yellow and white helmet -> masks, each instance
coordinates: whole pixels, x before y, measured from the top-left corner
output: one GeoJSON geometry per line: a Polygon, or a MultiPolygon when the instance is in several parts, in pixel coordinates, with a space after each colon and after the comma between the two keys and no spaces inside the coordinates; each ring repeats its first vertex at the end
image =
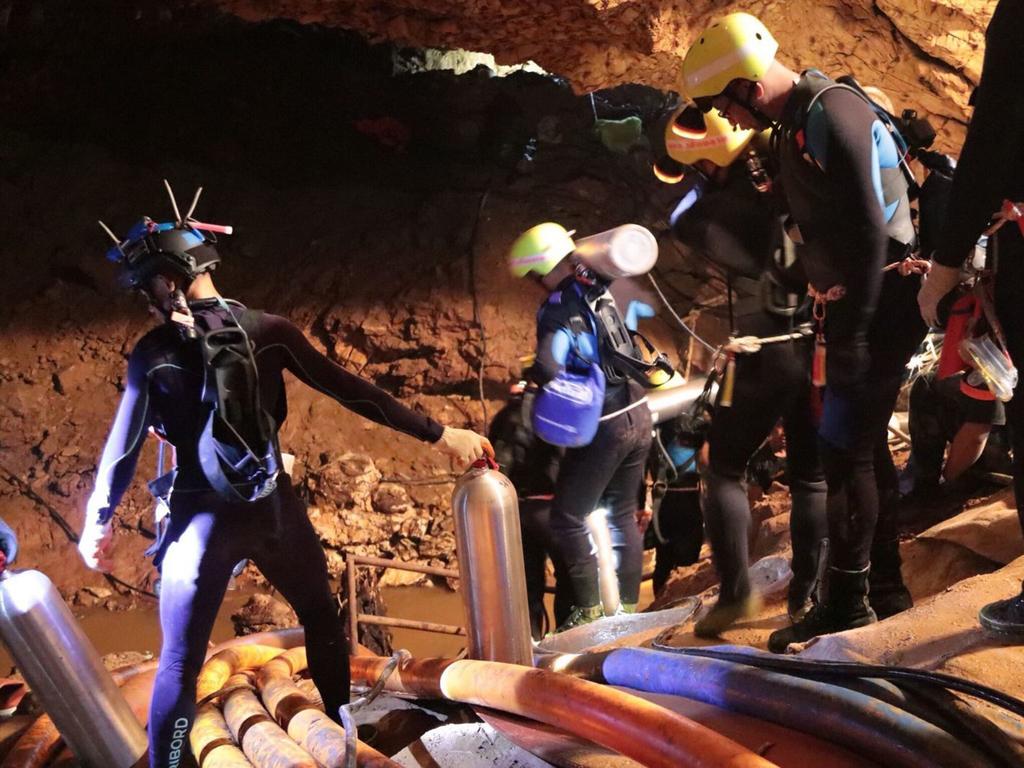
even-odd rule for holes
{"type": "Polygon", "coordinates": [[[750,14],[737,11],[714,22],[688,49],[682,67],[682,91],[689,100],[706,99],[721,94],[732,80],[741,79],[757,82],[764,77],[778,50],[778,43],[762,22],[750,14]]]}
{"type": "Polygon", "coordinates": [[[541,276],[547,275],[567,256],[575,250],[575,245],[570,232],[557,223],[547,222],[532,227],[517,238],[512,245],[508,254],[509,267],[514,276],[522,277],[533,271],[541,276]]]}

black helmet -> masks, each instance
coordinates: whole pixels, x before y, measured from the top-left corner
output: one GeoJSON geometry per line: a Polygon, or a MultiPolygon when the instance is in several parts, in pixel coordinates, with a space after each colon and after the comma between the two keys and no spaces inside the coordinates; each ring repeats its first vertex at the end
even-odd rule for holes
{"type": "Polygon", "coordinates": [[[206,224],[196,221],[191,216],[203,188],[198,189],[187,214],[181,218],[170,185],[165,181],[177,221],[159,223],[146,216],[130,229],[124,240],[119,240],[105,224],[99,223],[116,244],[107,253],[107,258],[121,265],[120,280],[125,287],[132,289],[144,289],[152,277],[164,271],[170,271],[183,277],[190,282],[198,275],[213,270],[221,260],[215,248],[216,238],[213,232],[231,233],[231,227],[206,224]]]}
{"type": "Polygon", "coordinates": [[[107,252],[107,257],[121,265],[120,281],[126,288],[137,289],[145,287],[150,279],[158,273],[169,270],[182,276],[190,281],[200,274],[214,269],[220,258],[211,240],[197,229],[187,225],[179,227],[176,223],[158,223],[145,216],[128,233],[125,240],[107,252]]]}

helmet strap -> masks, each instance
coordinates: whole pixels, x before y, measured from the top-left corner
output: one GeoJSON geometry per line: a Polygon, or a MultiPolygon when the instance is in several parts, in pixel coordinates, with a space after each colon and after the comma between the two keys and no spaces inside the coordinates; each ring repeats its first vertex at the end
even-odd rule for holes
{"type": "Polygon", "coordinates": [[[176,288],[171,297],[171,312],[166,319],[177,327],[183,338],[190,339],[198,338],[198,333],[195,327],[195,320],[184,293],[180,288],[176,288]]]}
{"type": "Polygon", "coordinates": [[[751,102],[751,94],[756,84],[754,81],[745,81],[751,84],[747,87],[745,96],[741,98],[728,87],[722,94],[735,103],[744,109],[761,124],[761,130],[767,130],[778,131],[779,127],[779,122],[771,118],[763,111],[751,102]]]}

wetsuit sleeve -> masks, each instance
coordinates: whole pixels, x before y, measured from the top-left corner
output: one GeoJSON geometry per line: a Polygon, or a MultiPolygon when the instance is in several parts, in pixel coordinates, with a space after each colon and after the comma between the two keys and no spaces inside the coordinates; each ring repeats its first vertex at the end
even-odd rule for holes
{"type": "Polygon", "coordinates": [[[1021,86],[1024,68],[1024,3],[1003,0],[997,6],[986,34],[986,47],[980,84],[976,92],[975,108],[954,176],[943,236],[934,256],[936,262],[949,267],[960,267],[985,229],[991,216],[999,209],[1004,197],[1024,189],[1024,179],[1016,178],[1024,164],[1024,142],[1024,91],[1021,86]]]}
{"type": "Polygon", "coordinates": [[[350,410],[377,423],[427,442],[436,442],[443,433],[443,426],[426,415],[415,412],[375,385],[335,364],[312,346],[301,331],[287,319],[266,313],[263,318],[261,330],[262,343],[257,355],[277,348],[283,351],[283,365],[305,384],[327,395],[350,410]]]}
{"type": "Polygon", "coordinates": [[[125,389],[121,399],[101,457],[94,490],[89,502],[89,513],[97,515],[101,524],[109,521],[133,477],[139,454],[150,424],[150,415],[148,391],[148,374],[146,357],[137,346],[129,358],[125,389]]]}

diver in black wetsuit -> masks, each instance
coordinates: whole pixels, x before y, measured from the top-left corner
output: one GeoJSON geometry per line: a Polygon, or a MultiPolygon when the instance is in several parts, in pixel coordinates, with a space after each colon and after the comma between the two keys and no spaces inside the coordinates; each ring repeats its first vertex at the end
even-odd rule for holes
{"type": "Polygon", "coordinates": [[[160,601],[162,646],[149,717],[151,767],[173,768],[182,762],[196,708],[195,687],[212,627],[235,563],[249,557],[294,608],[305,630],[311,672],[330,718],[339,720],[338,708],[349,700],[348,646],[330,589],[324,552],[287,475],[281,474],[274,490],[256,502],[228,501],[214,490],[200,465],[197,441],[210,407],[203,401],[204,365],[197,343],[181,330],[188,317],[202,330],[216,329],[232,319],[247,327],[258,373],[260,402],[279,428],[287,415],[283,370],[364,417],[437,446],[464,463],[493,452],[487,440],[468,430],[451,429],[407,408],[382,390],[331,362],[311,345],[300,330],[284,318],[251,310],[218,294],[209,273],[219,261],[218,254],[192,222],[160,225],[147,219],[116,247],[125,282],[147,294],[153,314],[164,322],[141,338],[129,357],[125,389],[99,465],[78,549],[89,567],[109,572],[113,514],[133,475],[143,441],[150,426],[175,446],[178,464],[171,497],[170,525],[156,558],[162,574],[160,601]]]}
{"type": "MultiPolygon", "coordinates": [[[[827,343],[826,386],[819,434],[827,482],[830,556],[827,596],[801,622],[772,634],[768,648],[781,652],[791,642],[870,623],[877,619],[867,599],[873,537],[882,504],[890,521],[898,483],[886,442],[886,430],[906,364],[926,332],[913,303],[919,280],[883,268],[908,256],[915,238],[898,148],[866,99],[813,70],[798,75],[776,60],[777,43],[764,25],[750,14],[733,13],[713,23],[689,50],[683,65],[684,91],[705,112],[714,108],[740,127],[773,128],[781,184],[794,224],[793,237],[804,242],[800,258],[824,316],[823,331],[827,343]]],[[[898,566],[886,581],[899,580],[898,566]]]]}
{"type": "MultiPolygon", "coordinates": [[[[750,512],[744,479],[748,463],[781,417],[785,427],[788,479],[792,500],[793,577],[788,594],[788,613],[796,621],[809,610],[827,532],[824,477],[819,459],[811,398],[812,338],[808,335],[782,343],[766,344],[755,353],[735,355],[734,385],[720,386],[708,438],[711,460],[705,479],[705,521],[721,586],[718,602],[695,626],[695,635],[714,638],[740,618],[755,614],[759,600],[751,589],[748,571],[750,512]]],[[[691,106],[675,122],[705,124],[704,131],[666,137],[674,157],[692,166],[683,183],[691,187],[670,217],[674,236],[718,266],[727,276],[732,333],[737,336],[771,337],[788,334],[809,318],[809,305],[799,298],[806,284],[792,248],[787,252],[766,177],[750,177],[745,156],[754,170],[762,168],[750,131],[734,132],[725,119],[713,114],[705,116],[691,106]],[[735,142],[735,150],[725,155],[713,153],[722,138],[735,142]]]]}
{"type": "MultiPolygon", "coordinates": [[[[1024,94],[1021,90],[1021,52],[1024,48],[1024,4],[1016,0],[1000,0],[986,32],[986,46],[980,83],[972,99],[974,111],[953,180],[943,236],[933,256],[932,268],[920,292],[919,303],[924,320],[935,326],[939,299],[960,283],[960,268],[1005,200],[1019,204],[1024,198],[1024,153],[1020,150],[1024,136],[1024,94]]],[[[1024,236],[1018,222],[1010,221],[990,239],[998,252],[994,293],[996,315],[1003,327],[1010,356],[1017,367],[1024,365],[1024,236]]],[[[1005,411],[1012,434],[1014,488],[1018,514],[1024,530],[1024,399],[1019,383],[1005,411]]],[[[1019,596],[984,606],[979,617],[982,624],[993,631],[1020,636],[1024,634],[1024,584],[1019,596]]]]}

